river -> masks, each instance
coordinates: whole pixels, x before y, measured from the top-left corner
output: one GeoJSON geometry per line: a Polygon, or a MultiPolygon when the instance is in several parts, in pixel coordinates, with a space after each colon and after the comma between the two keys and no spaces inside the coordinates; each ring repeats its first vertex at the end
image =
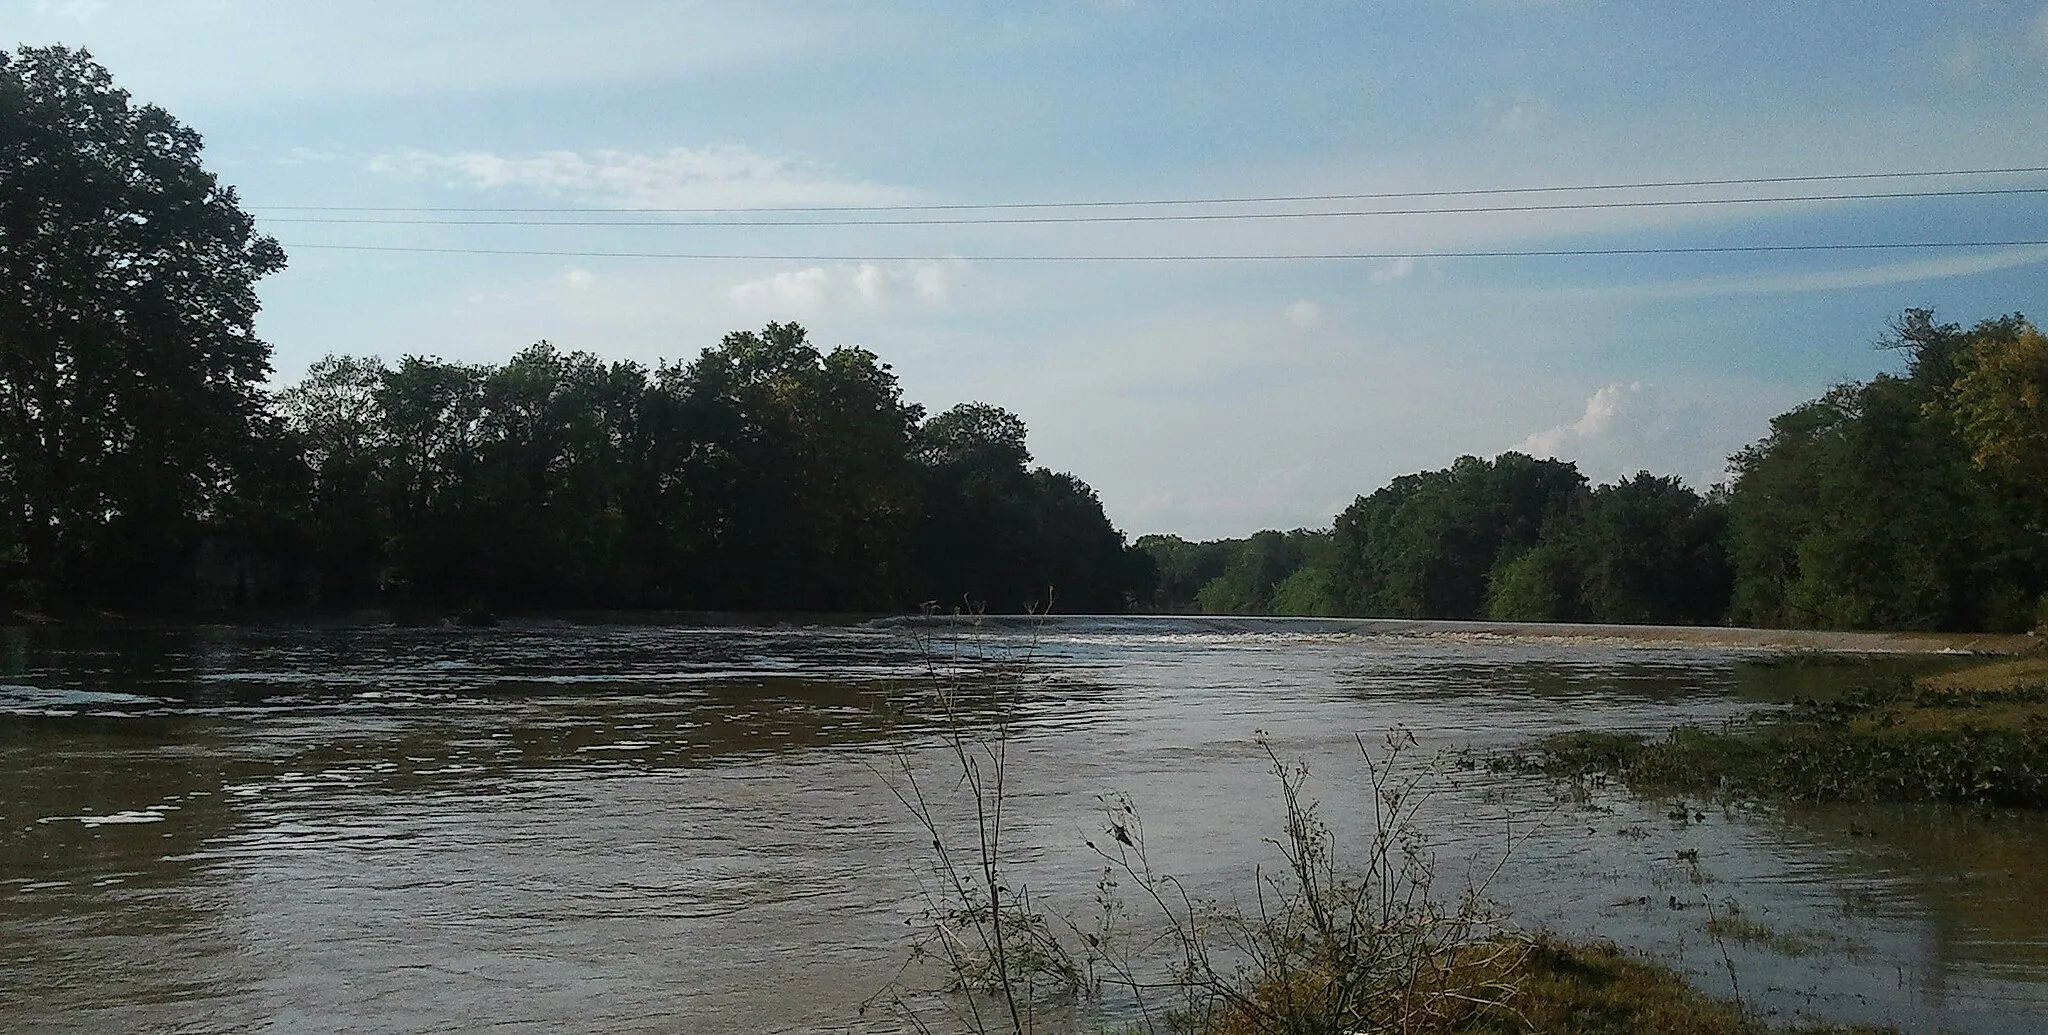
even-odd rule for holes
{"type": "Polygon", "coordinates": [[[1650,730],[1720,719],[1857,677],[1857,666],[1772,664],[1768,648],[1428,625],[1258,620],[1075,618],[939,629],[910,623],[799,627],[524,624],[490,628],[0,629],[0,1030],[11,1032],[787,1032],[892,1030],[892,1020],[860,1006],[897,980],[924,902],[927,844],[896,794],[907,771],[949,788],[932,680],[999,667],[1009,688],[1006,842],[1040,902],[1079,910],[1094,892],[1100,796],[1127,794],[1141,813],[1155,860],[1205,898],[1246,895],[1279,830],[1278,792],[1261,745],[1311,769],[1310,787],[1341,839],[1360,833],[1362,750],[1401,728],[1444,769],[1423,817],[1445,886],[1504,862],[1487,890],[1523,927],[1618,941],[1778,1017],[1893,1022],[1910,1031],[2034,1032],[2048,1012],[2048,826],[2038,817],[1921,809],[1743,810],[1638,799],[1613,789],[1568,796],[1542,780],[1492,775],[1469,761],[1571,728],[1650,730]],[[1709,936],[1706,920],[1736,910],[1775,933],[1749,942],[1709,936]]]}

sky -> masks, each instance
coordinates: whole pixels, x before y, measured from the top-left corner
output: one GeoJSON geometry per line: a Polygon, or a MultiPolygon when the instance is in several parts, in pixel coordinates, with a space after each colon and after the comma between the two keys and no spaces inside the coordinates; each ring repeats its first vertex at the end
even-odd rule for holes
{"type": "Polygon", "coordinates": [[[206,137],[205,159],[291,257],[259,290],[279,386],[328,353],[499,362],[533,341],[644,363],[689,359],[730,331],[795,320],[821,345],[872,349],[931,412],[978,399],[1022,415],[1036,460],[1093,484],[1120,529],[1204,538],[1327,524],[1346,504],[1398,475],[1513,449],[1575,461],[1596,482],[1647,469],[1705,488],[1782,411],[1839,383],[1898,368],[1900,355],[1874,347],[1901,309],[1926,306],[1953,322],[2048,310],[2048,246],[1473,257],[1457,253],[2048,240],[2048,192],[1501,211],[1516,206],[2048,187],[2043,173],[1227,205],[961,210],[944,206],[1348,195],[2048,166],[2048,7],[2038,2],[1681,3],[1586,0],[1247,3],[1080,0],[981,2],[391,0],[0,0],[0,44],[84,46],[138,99],[163,106],[206,137]],[[1228,213],[1268,218],[938,225],[936,219],[1228,213]],[[1106,261],[1082,257],[1285,255],[1374,258],[1106,261]],[[624,221],[626,226],[448,225],[448,221],[624,221]],[[745,227],[710,222],[835,220],[867,225],[745,227]],[[863,211],[676,213],[631,210],[851,208],[863,211]],[[1490,212],[1389,215],[1383,209],[1495,208],[1490,212]]]}

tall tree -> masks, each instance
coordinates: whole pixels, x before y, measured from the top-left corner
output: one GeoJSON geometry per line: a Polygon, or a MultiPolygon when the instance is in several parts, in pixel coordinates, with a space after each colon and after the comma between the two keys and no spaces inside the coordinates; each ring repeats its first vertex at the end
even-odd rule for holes
{"type": "Polygon", "coordinates": [[[0,52],[0,458],[1,495],[28,575],[52,599],[121,596],[123,588],[157,583],[168,564],[189,557],[202,521],[214,515],[250,461],[250,447],[265,434],[259,385],[269,372],[269,347],[254,335],[255,282],[285,265],[284,252],[239,208],[235,193],[200,165],[201,138],[158,106],[136,104],[86,52],[52,47],[0,52]]]}
{"type": "Polygon", "coordinates": [[[2028,535],[2014,496],[1979,470],[1962,435],[1942,411],[1942,399],[1968,364],[1972,337],[1954,325],[1935,324],[1926,310],[1910,310],[1895,326],[1895,343],[1912,355],[1907,372],[1844,385],[1773,420],[1769,436],[1733,457],[1736,479],[1729,496],[1730,554],[1734,572],[1733,617],[1742,623],[1837,628],[1978,629],[2024,626],[2042,589],[2043,557],[2037,537],[2028,535]]]}

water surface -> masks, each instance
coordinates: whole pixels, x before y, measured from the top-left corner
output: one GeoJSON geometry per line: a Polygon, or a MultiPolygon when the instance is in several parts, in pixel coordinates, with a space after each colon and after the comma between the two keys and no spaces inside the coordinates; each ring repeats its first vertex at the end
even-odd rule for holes
{"type": "MultiPolygon", "coordinates": [[[[1475,635],[1470,629],[1187,619],[1067,619],[929,636],[909,626],[734,628],[532,625],[491,629],[0,630],[0,1014],[8,1031],[867,1031],[891,1027],[859,1006],[897,976],[920,897],[925,844],[890,787],[902,764],[947,788],[931,672],[1013,672],[1010,841],[1035,895],[1079,911],[1093,892],[1098,796],[1128,793],[1142,811],[1156,861],[1218,900],[1244,895],[1277,830],[1277,794],[1257,734],[1285,758],[1303,760],[1340,836],[1364,824],[1358,742],[1405,728],[1426,752],[1505,751],[1548,732],[1705,723],[1860,677],[1857,668],[1765,666],[1760,649],[1475,635]]],[[[1553,787],[1452,767],[1426,815],[1445,887],[1492,866],[1511,837],[1520,840],[1489,891],[1525,925],[1612,939],[1679,965],[1701,984],[1781,1015],[1889,1021],[1913,1031],[2029,1032],[2048,1007],[2048,828],[2038,818],[1919,809],[1739,812],[1602,791],[1560,802],[1553,787]],[[1710,938],[1705,919],[1736,909],[1778,936],[1751,944],[1710,938]]]]}

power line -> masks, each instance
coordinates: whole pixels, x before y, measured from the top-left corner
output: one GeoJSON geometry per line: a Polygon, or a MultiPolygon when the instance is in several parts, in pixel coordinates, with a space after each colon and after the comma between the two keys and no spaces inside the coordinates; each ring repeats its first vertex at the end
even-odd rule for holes
{"type": "Polygon", "coordinates": [[[2048,240],[2009,240],[2001,241],[1947,241],[1541,249],[1232,254],[927,255],[773,254],[586,251],[300,243],[283,245],[289,249],[400,253],[536,257],[805,262],[1234,262],[1487,258],[1580,257],[1692,254],[1729,254],[2048,247],[2048,240]]]}
{"type": "Polygon", "coordinates": [[[1818,194],[1760,197],[1670,199],[1300,212],[1161,213],[1125,215],[1057,215],[954,218],[940,217],[870,219],[866,218],[800,220],[645,220],[611,219],[583,220],[384,218],[378,217],[282,217],[265,219],[268,223],[291,224],[431,226],[592,227],[797,227],[1068,224],[1223,221],[1333,218],[1622,209],[1983,196],[2048,194],[2048,186],[1894,192],[1818,194]]]}
{"type": "MultiPolygon", "coordinates": [[[[604,210],[628,213],[667,214],[721,214],[725,213],[943,211],[1219,205],[1385,200],[1543,193],[1805,183],[1815,182],[2028,174],[2048,172],[2048,165],[1934,170],[1773,176],[1390,192],[1050,202],[718,207],[631,207],[604,210]]],[[[244,206],[251,211],[479,213],[538,214],[588,212],[590,207],[328,206],[301,205],[244,206]]]]}

